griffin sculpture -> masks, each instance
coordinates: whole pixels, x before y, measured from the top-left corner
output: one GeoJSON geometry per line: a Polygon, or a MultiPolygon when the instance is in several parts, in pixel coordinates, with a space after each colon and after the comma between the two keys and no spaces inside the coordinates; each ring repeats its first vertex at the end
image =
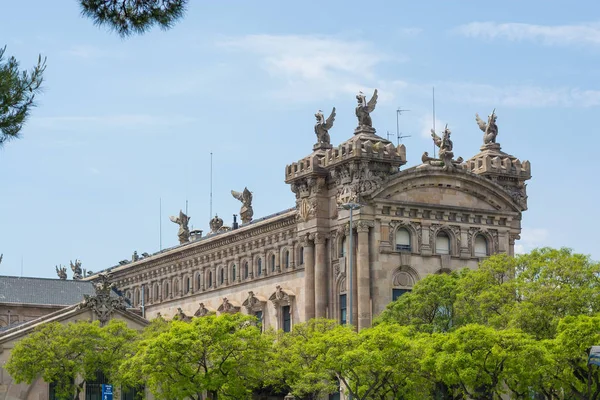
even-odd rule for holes
{"type": "Polygon", "coordinates": [[[427,162],[431,165],[442,166],[446,171],[451,171],[457,168],[457,165],[463,162],[462,156],[455,160],[454,161],[453,144],[450,138],[451,132],[446,123],[446,125],[441,137],[437,135],[434,129],[431,129],[431,135],[435,144],[439,149],[439,159],[430,158],[426,152],[422,155],[422,162],[427,162]]]}
{"type": "Polygon", "coordinates": [[[83,278],[81,265],[81,261],[76,259],[74,264],[71,260],[70,265],[71,269],[73,272],[73,280],[79,280],[83,278]]]}
{"type": "Polygon", "coordinates": [[[361,91],[356,97],[358,104],[355,110],[359,125],[358,129],[365,127],[372,128],[372,120],[369,114],[374,111],[376,106],[378,97],[378,92],[376,88],[372,97],[367,103],[366,97],[361,91]]]}
{"type": "Polygon", "coordinates": [[[476,112],[476,121],[479,127],[484,133],[483,141],[484,139],[484,145],[492,143],[496,143],[496,137],[498,133],[498,128],[496,122],[497,116],[494,109],[492,113],[488,117],[487,123],[482,120],[476,112]]]}
{"type": "Polygon", "coordinates": [[[231,189],[231,193],[233,197],[242,202],[242,206],[240,212],[240,216],[242,220],[242,223],[249,223],[252,219],[253,214],[252,203],[252,193],[245,187],[242,193],[232,190],[231,189]]]}
{"type": "Polygon", "coordinates": [[[55,266],[56,270],[56,272],[60,280],[66,280],[67,278],[66,267],[63,267],[61,264],[59,268],[59,266],[55,266]]]}
{"type": "Polygon", "coordinates": [[[179,225],[178,236],[180,244],[188,243],[190,235],[188,224],[191,217],[189,217],[180,210],[179,217],[171,216],[169,217],[172,222],[179,225]]]}
{"type": "Polygon", "coordinates": [[[317,144],[320,145],[330,146],[330,136],[328,130],[332,128],[334,121],[335,121],[336,111],[335,106],[326,121],[321,110],[318,111],[315,115],[317,122],[315,125],[314,129],[317,136],[317,144]]]}

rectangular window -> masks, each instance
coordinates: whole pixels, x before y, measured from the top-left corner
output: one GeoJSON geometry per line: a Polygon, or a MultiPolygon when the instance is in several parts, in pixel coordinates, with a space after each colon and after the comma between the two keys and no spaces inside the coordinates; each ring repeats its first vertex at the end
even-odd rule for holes
{"type": "Polygon", "coordinates": [[[345,325],[347,322],[347,309],[346,294],[343,294],[339,296],[340,306],[340,324],[345,325]]]}
{"type": "Polygon", "coordinates": [[[283,306],[282,309],[282,327],[284,332],[290,332],[291,330],[291,319],[290,306],[283,306]]]}
{"type": "Polygon", "coordinates": [[[102,384],[108,384],[105,376],[100,370],[96,374],[95,379],[86,381],[85,388],[85,400],[102,400],[102,384]]]}
{"type": "Polygon", "coordinates": [[[254,315],[257,319],[257,325],[261,331],[262,333],[263,312],[261,311],[256,311],[254,314],[254,315]]]}
{"type": "Polygon", "coordinates": [[[121,400],[139,400],[142,398],[144,391],[144,386],[137,386],[139,387],[132,388],[128,388],[122,387],[121,390],[121,400]]]}
{"type": "Polygon", "coordinates": [[[393,289],[392,298],[393,301],[397,300],[399,297],[406,293],[410,291],[410,289],[393,289]]]}

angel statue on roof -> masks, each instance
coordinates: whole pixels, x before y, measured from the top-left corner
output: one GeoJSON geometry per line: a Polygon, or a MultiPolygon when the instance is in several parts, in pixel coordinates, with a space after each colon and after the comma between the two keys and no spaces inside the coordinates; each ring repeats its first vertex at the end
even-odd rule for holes
{"type": "Polygon", "coordinates": [[[175,223],[179,225],[178,236],[180,244],[183,244],[189,242],[190,233],[188,225],[189,221],[192,217],[189,217],[180,210],[179,217],[173,216],[169,216],[171,222],[175,223]]]}
{"type": "Polygon", "coordinates": [[[245,187],[243,192],[239,192],[232,190],[231,191],[232,196],[243,203],[240,211],[240,215],[243,224],[248,223],[252,220],[253,213],[252,204],[252,193],[245,187]]]}

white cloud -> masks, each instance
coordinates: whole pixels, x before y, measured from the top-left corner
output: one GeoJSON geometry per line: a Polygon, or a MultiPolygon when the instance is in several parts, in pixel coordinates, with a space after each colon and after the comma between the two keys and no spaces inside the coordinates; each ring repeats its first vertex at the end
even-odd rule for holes
{"type": "Polygon", "coordinates": [[[547,245],[547,241],[550,235],[549,230],[542,228],[523,228],[521,232],[521,238],[515,245],[515,254],[523,254],[528,252],[538,247],[543,247],[547,245]]]}
{"type": "MultiPolygon", "coordinates": [[[[431,114],[429,115],[423,115],[420,119],[420,128],[419,132],[421,137],[431,140],[431,130],[433,127],[433,118],[431,114]]],[[[435,129],[438,134],[444,128],[445,124],[440,119],[436,118],[435,121],[435,129]]]]}
{"type": "Polygon", "coordinates": [[[458,27],[454,30],[458,33],[468,37],[491,39],[503,38],[512,41],[530,41],[537,42],[547,45],[600,45],[600,23],[591,23],[571,25],[540,25],[520,23],[473,22],[458,27]]]}
{"type": "MultiPolygon", "coordinates": [[[[275,92],[279,97],[302,98],[333,97],[339,94],[355,93],[359,90],[371,92],[373,87],[377,84],[376,65],[393,58],[375,50],[369,42],[344,40],[335,37],[311,35],[307,36],[291,35],[250,35],[224,41],[219,44],[226,47],[255,54],[261,59],[261,65],[271,76],[285,80],[284,88],[275,92]]],[[[380,93],[380,101],[389,100],[393,95],[384,91],[380,93]]],[[[404,57],[394,57],[395,62],[405,61],[404,57]]]]}
{"type": "MultiPolygon", "coordinates": [[[[528,85],[516,85],[498,86],[465,82],[435,82],[436,96],[447,101],[465,104],[522,108],[569,107],[592,107],[600,105],[600,90],[593,90],[577,88],[561,87],[550,88],[528,85]]],[[[408,85],[407,89],[413,94],[419,94],[423,96],[430,96],[431,90],[431,84],[427,85],[415,84],[417,85],[408,85]]]]}

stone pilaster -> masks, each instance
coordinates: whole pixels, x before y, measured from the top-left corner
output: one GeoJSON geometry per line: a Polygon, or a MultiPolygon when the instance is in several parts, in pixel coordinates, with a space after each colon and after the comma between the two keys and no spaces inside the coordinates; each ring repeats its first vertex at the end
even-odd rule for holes
{"type": "Polygon", "coordinates": [[[324,234],[320,233],[316,233],[314,236],[315,250],[315,278],[314,282],[315,290],[315,314],[316,318],[326,318],[328,300],[327,291],[327,273],[326,250],[326,238],[324,234]]]}
{"type": "Polygon", "coordinates": [[[314,244],[307,234],[306,236],[302,238],[302,244],[304,247],[304,271],[305,275],[304,279],[305,305],[305,320],[307,321],[315,317],[315,279],[314,256],[314,244]]]}
{"type": "Polygon", "coordinates": [[[369,229],[371,224],[365,221],[359,221],[357,225],[358,238],[357,255],[357,295],[358,315],[357,326],[359,330],[369,327],[371,323],[370,290],[370,277],[369,254],[369,229]]]}

